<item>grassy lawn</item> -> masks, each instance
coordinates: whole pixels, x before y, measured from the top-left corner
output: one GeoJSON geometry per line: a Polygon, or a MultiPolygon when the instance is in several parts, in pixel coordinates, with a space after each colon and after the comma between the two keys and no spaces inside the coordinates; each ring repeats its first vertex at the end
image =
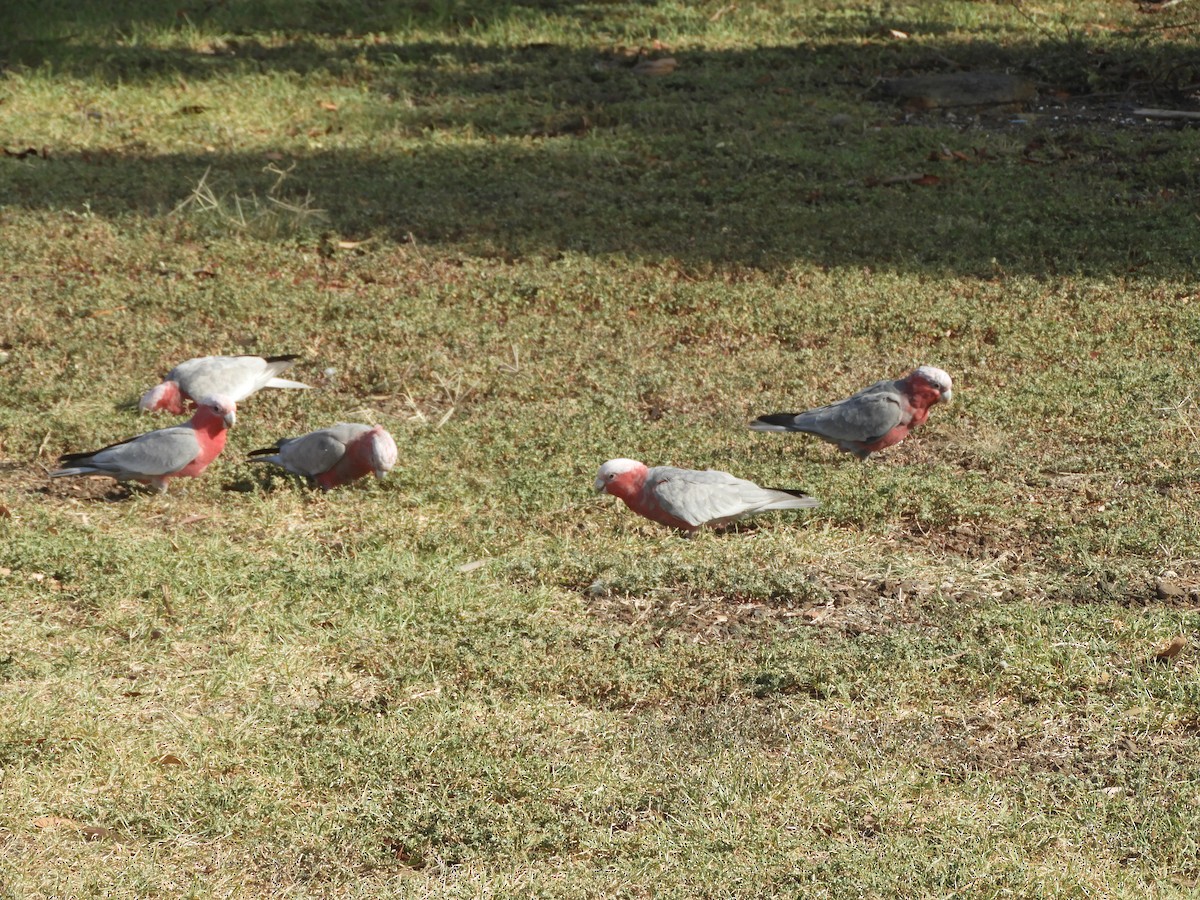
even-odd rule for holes
{"type": "Polygon", "coordinates": [[[1200,339],[1200,131],[1131,114],[1136,107],[1197,109],[1200,72],[1196,7],[1140,9],[1133,3],[992,3],[283,0],[104,4],[17,0],[0,11],[0,730],[0,897],[1188,897],[1200,879],[1200,686],[1195,642],[1166,663],[1155,652],[1200,630],[1200,526],[1194,452],[1200,417],[1194,347],[1200,339]],[[96,479],[47,480],[56,457],[158,427],[128,404],[182,358],[235,352],[304,354],[292,374],[315,390],[260,393],[243,404],[226,450],[205,475],[157,495],[96,479]],[[815,494],[823,506],[685,540],[590,491],[597,466],[616,455],[734,474],[815,494]],[[911,438],[863,465],[810,438],[749,433],[754,415],[821,404],[925,362],[953,373],[956,398],[911,438]],[[337,421],[381,422],[396,436],[402,459],[391,476],[320,495],[244,458],[252,448],[337,421]],[[1022,107],[907,110],[880,94],[881,78],[984,69],[1023,76],[1039,93],[1022,107]]]}

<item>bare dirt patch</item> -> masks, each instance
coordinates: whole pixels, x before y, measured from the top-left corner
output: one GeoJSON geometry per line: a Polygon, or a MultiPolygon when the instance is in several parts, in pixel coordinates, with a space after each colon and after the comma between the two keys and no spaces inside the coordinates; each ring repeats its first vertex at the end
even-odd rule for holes
{"type": "Polygon", "coordinates": [[[781,598],[777,601],[745,598],[731,595],[663,591],[638,596],[609,591],[595,584],[581,591],[593,616],[623,625],[652,630],[661,637],[668,632],[682,632],[698,643],[749,638],[767,625],[795,625],[827,629],[851,636],[883,633],[896,627],[922,624],[929,620],[926,600],[934,594],[934,586],[910,579],[829,577],[814,583],[814,599],[781,598]]]}
{"type": "Polygon", "coordinates": [[[1194,728],[1154,733],[1135,732],[1118,729],[1096,733],[1085,719],[1068,716],[1039,716],[1035,721],[1021,714],[1017,700],[1000,700],[976,706],[973,710],[937,713],[863,725],[881,745],[916,742],[924,748],[915,756],[940,777],[957,782],[979,774],[1007,776],[1056,774],[1093,779],[1099,786],[1120,783],[1120,769],[1132,763],[1186,757],[1195,741],[1194,728]]]}

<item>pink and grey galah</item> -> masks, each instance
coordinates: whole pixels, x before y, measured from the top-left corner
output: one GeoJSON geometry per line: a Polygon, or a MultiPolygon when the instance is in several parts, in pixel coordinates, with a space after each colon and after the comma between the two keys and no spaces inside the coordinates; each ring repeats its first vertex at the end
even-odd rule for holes
{"type": "Polygon", "coordinates": [[[252,461],[273,463],[327,490],[343,485],[372,473],[381,478],[394,467],[398,459],[398,449],[392,436],[382,427],[355,423],[339,423],[331,427],[314,431],[299,437],[279,440],[275,446],[250,452],[252,461]]]}
{"type": "Polygon", "coordinates": [[[59,464],[69,466],[50,472],[51,477],[90,475],[105,475],[121,481],[134,480],[151,486],[162,492],[173,477],[198,477],[220,453],[225,445],[228,428],[234,424],[236,417],[236,404],[224,398],[208,398],[201,401],[191,419],[185,423],[149,432],[89,453],[69,453],[60,457],[59,464]]]}
{"type": "Polygon", "coordinates": [[[619,497],[632,511],[649,519],[692,534],[704,526],[718,527],[755,513],[768,510],[814,508],[820,502],[798,490],[764,488],[716,469],[702,471],[662,466],[649,468],[639,461],[623,458],[608,460],[600,467],[594,485],[596,491],[619,497]]]}
{"type": "Polygon", "coordinates": [[[160,383],[146,392],[140,399],[139,408],[145,412],[165,410],[175,414],[183,414],[186,400],[195,402],[196,398],[219,397],[238,403],[265,387],[293,389],[307,389],[309,385],[277,377],[289,368],[299,358],[296,354],[270,357],[246,356],[210,356],[190,359],[174,367],[160,383]]]}
{"type": "Polygon", "coordinates": [[[911,431],[925,422],[932,406],[940,402],[950,403],[952,396],[952,379],[943,369],[922,365],[901,379],[880,381],[840,401],[799,413],[783,413],[761,416],[749,425],[752,430],[768,432],[800,432],[813,434],[864,461],[872,453],[903,441],[911,431]]]}

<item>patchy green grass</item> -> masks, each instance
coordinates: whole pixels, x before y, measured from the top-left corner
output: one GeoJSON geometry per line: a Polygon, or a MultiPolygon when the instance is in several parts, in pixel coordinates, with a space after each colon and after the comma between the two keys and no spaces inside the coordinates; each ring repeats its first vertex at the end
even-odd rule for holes
{"type": "Polygon", "coordinates": [[[9,3],[0,14],[0,541],[0,893],[16,896],[806,896],[1190,896],[1200,876],[1200,715],[1194,646],[1162,664],[1154,652],[1198,627],[1200,536],[1193,460],[1196,414],[1198,132],[1131,116],[1137,105],[1195,108],[1197,43],[1186,4],[1150,14],[1128,4],[519,2],[228,2],[201,5],[9,3]],[[296,372],[314,391],[255,395],[209,474],[157,496],[92,480],[47,481],[53,458],[149,428],[126,404],[179,359],[211,352],[304,353],[296,372]],[[823,506],[686,541],[589,492],[596,466],[613,455],[731,472],[818,495],[823,506]],[[957,400],[910,439],[864,466],[808,439],[746,432],[754,414],[826,402],[923,361],[951,371],[957,400]],[[402,464],[387,480],[317,496],[243,457],[269,440],[340,420],[381,421],[399,440],[402,464]],[[1028,109],[905,112],[876,95],[879,78],[962,68],[1014,71],[1039,86],[1028,109]],[[637,59],[675,58],[671,75],[638,75],[637,59]]]}

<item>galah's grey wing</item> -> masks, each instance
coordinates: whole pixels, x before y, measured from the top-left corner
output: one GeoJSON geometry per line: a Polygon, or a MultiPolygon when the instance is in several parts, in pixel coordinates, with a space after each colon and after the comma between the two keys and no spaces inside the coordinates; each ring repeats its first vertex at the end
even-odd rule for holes
{"type": "Polygon", "coordinates": [[[870,392],[862,392],[837,403],[807,411],[796,416],[792,428],[817,434],[833,442],[853,442],[870,443],[881,438],[903,421],[903,412],[899,395],[892,391],[874,390],[870,392]]]}
{"type": "Polygon", "coordinates": [[[213,356],[188,360],[175,367],[166,379],[176,381],[184,394],[196,401],[209,397],[218,396],[239,402],[265,387],[304,389],[309,385],[277,377],[293,365],[297,356],[281,356],[265,358],[256,356],[213,356]]]}
{"type": "Polygon", "coordinates": [[[170,377],[178,383],[182,392],[197,401],[207,397],[217,396],[227,398],[237,403],[255,393],[271,376],[266,373],[267,362],[260,357],[219,357],[194,358],[181,364],[174,369],[170,377]]]}
{"type": "Polygon", "coordinates": [[[277,455],[279,463],[292,472],[309,477],[313,477],[329,470],[345,455],[347,442],[344,431],[340,435],[336,426],[332,428],[315,431],[300,437],[280,442],[279,451],[277,455]]]}
{"type": "Polygon", "coordinates": [[[694,526],[717,520],[738,517],[756,507],[746,502],[746,497],[756,491],[765,496],[756,498],[762,503],[767,502],[765,490],[726,473],[712,470],[704,471],[687,470],[670,467],[657,467],[649,469],[646,485],[665,512],[694,526]]]}
{"type": "Polygon", "coordinates": [[[340,422],[321,431],[329,434],[346,444],[351,443],[354,439],[367,432],[372,430],[372,426],[359,423],[348,423],[340,422]]]}
{"type": "Polygon", "coordinates": [[[184,468],[200,454],[201,448],[194,430],[186,426],[175,426],[144,434],[121,443],[115,444],[85,456],[71,454],[75,458],[64,457],[64,462],[69,462],[76,466],[90,467],[122,478],[170,474],[184,468]]]}

